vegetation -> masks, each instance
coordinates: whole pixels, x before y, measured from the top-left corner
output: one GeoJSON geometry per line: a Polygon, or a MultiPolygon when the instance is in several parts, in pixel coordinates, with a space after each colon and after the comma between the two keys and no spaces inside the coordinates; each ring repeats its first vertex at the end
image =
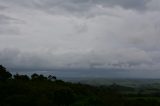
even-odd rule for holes
{"type": "Polygon", "coordinates": [[[0,106],[160,106],[160,92],[144,93],[145,89],[139,89],[139,90],[129,87],[120,86],[116,84],[113,84],[109,86],[93,86],[79,83],[75,83],[65,82],[61,80],[58,80],[55,76],[49,75],[48,77],[34,73],[30,77],[26,75],[21,75],[17,74],[12,76],[12,74],[7,71],[1,64],[0,67],[0,106]]]}

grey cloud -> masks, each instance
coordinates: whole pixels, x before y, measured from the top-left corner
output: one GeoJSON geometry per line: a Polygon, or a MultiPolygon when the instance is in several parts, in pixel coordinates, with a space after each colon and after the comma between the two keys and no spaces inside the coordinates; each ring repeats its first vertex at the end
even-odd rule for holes
{"type": "Polygon", "coordinates": [[[9,12],[0,15],[0,32],[2,36],[6,33],[14,34],[14,28],[22,31],[22,37],[1,37],[0,47],[2,50],[0,52],[0,63],[4,64],[9,67],[32,68],[84,68],[88,69],[97,68],[102,68],[106,69],[110,68],[134,70],[158,70],[160,62],[159,50],[160,40],[159,34],[160,32],[160,16],[158,8],[151,9],[155,4],[160,5],[154,0],[150,1],[146,0],[11,0],[0,0],[7,8],[9,12]],[[16,17],[19,19],[24,20],[25,24],[21,24],[17,25],[17,20],[12,17],[16,17]],[[11,49],[2,49],[4,48],[11,48],[16,48],[19,50],[11,49]],[[148,9],[155,10],[150,12],[148,9]],[[146,12],[137,12],[142,10],[146,12]],[[93,18],[83,18],[85,17],[91,17],[93,18]]]}
{"type": "Polygon", "coordinates": [[[4,49],[0,51],[0,63],[5,65],[8,66],[13,66],[14,62],[15,64],[14,60],[16,60],[16,58],[18,55],[19,51],[14,49],[4,49]]]}
{"type": "Polygon", "coordinates": [[[11,22],[16,20],[16,19],[2,14],[0,14],[0,22],[1,26],[3,24],[9,24],[11,22]]]}
{"type": "Polygon", "coordinates": [[[160,6],[158,5],[160,5],[160,1],[156,0],[150,0],[147,4],[146,6],[149,10],[154,11],[159,11],[160,10],[160,6]]]}
{"type": "Polygon", "coordinates": [[[19,31],[15,28],[11,28],[1,27],[0,25],[0,36],[7,36],[18,35],[19,33],[19,31]]]}
{"type": "MultiPolygon", "coordinates": [[[[145,10],[148,0],[116,0],[67,0],[69,1],[64,0],[56,1],[57,0],[50,1],[52,0],[43,1],[39,0],[38,2],[34,2],[35,6],[43,11],[45,11],[53,14],[57,14],[57,13],[73,15],[78,16],[83,16],[92,17],[98,14],[98,10],[97,13],[92,12],[92,8],[93,9],[98,6],[102,6],[104,8],[109,7],[111,8],[117,6],[127,9],[131,9],[140,11],[145,10]]],[[[100,14],[107,14],[103,12],[102,13],[99,11],[100,14]]]]}
{"type": "Polygon", "coordinates": [[[53,14],[66,14],[73,15],[84,16],[88,14],[90,14],[90,18],[93,14],[88,13],[97,6],[109,7],[119,6],[126,9],[143,10],[146,8],[146,4],[147,4],[149,0],[115,0],[66,0],[68,1],[64,0],[30,0],[25,1],[23,0],[15,0],[11,1],[9,0],[4,1],[10,3],[11,3],[15,5],[18,5],[23,7],[35,9],[40,10],[53,14]]]}
{"type": "Polygon", "coordinates": [[[16,27],[10,26],[15,23],[19,23],[19,20],[15,18],[1,14],[0,15],[0,36],[5,35],[18,35],[19,31],[15,28],[16,27]]]}
{"type": "Polygon", "coordinates": [[[27,68],[31,69],[38,68],[36,69],[40,68],[46,68],[44,67],[48,65],[44,58],[40,56],[37,56],[37,54],[25,53],[22,52],[17,49],[12,49],[14,48],[10,49],[6,48],[1,50],[0,51],[0,63],[11,68],[27,68]],[[43,67],[44,63],[46,65],[43,67]]]}
{"type": "Polygon", "coordinates": [[[108,5],[108,4],[114,6],[115,5],[120,6],[127,9],[133,9],[138,10],[145,9],[146,5],[146,3],[150,0],[117,0],[119,1],[115,0],[104,0],[98,1],[100,0],[93,0],[96,2],[101,3],[101,1],[103,6],[103,4],[108,5]]]}
{"type": "Polygon", "coordinates": [[[6,7],[2,5],[0,5],[0,10],[4,10],[8,7],[6,7]]]}
{"type": "MultiPolygon", "coordinates": [[[[110,6],[119,6],[129,9],[141,9],[145,8],[146,3],[150,0],[117,0],[119,1],[115,0],[71,0],[67,1],[63,0],[58,1],[54,0],[53,1],[49,0],[46,1],[41,3],[43,4],[43,3],[48,5],[50,7],[54,7],[56,5],[60,5],[60,7],[64,7],[64,8],[69,10],[71,11],[78,10],[82,11],[86,10],[86,9],[97,5],[110,6]]],[[[40,0],[39,2],[41,2],[40,0]]]]}
{"type": "Polygon", "coordinates": [[[60,55],[55,54],[51,54],[47,52],[36,54],[38,53],[28,52],[24,52],[20,51],[17,49],[4,49],[0,51],[0,63],[12,68],[13,67],[19,68],[38,69],[55,69],[59,68],[61,69],[66,68],[71,69],[75,69],[79,68],[83,69],[92,69],[96,68],[101,69],[110,69],[108,68],[117,69],[140,69],[142,65],[146,65],[149,70],[150,68],[150,67],[157,64],[158,63],[150,64],[154,62],[152,62],[152,56],[149,55],[149,53],[139,50],[134,50],[126,49],[128,50],[123,50],[117,51],[119,50],[113,50],[110,54],[104,53],[102,53],[98,51],[96,51],[96,54],[91,52],[86,53],[84,54],[76,53],[72,53],[58,54],[60,55]],[[127,56],[126,54],[127,52],[127,56]]]}

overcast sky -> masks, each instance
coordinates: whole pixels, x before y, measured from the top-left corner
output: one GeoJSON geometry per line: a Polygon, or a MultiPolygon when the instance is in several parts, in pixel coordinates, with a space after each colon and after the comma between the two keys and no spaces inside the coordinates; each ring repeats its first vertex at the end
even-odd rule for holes
{"type": "Polygon", "coordinates": [[[52,69],[56,68],[63,69],[80,69],[78,68],[86,69],[90,69],[94,68],[99,69],[108,69],[113,68],[117,69],[140,70],[151,70],[156,71],[160,69],[160,0],[0,0],[0,63],[8,67],[15,68],[47,68],[52,69]]]}

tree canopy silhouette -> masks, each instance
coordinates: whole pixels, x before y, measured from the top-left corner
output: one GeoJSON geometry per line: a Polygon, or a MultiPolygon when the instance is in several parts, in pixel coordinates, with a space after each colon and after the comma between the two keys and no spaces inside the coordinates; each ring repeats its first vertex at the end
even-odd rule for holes
{"type": "Polygon", "coordinates": [[[62,80],[58,80],[57,81],[56,76],[51,75],[47,76],[45,76],[41,74],[37,74],[35,73],[30,76],[26,75],[21,75],[17,73],[12,78],[12,74],[8,72],[4,66],[0,65],[0,79],[1,77],[0,84],[0,106],[160,106],[160,91],[159,93],[160,88],[156,89],[150,85],[149,84],[150,88],[145,87],[135,88],[118,85],[114,83],[112,85],[106,86],[94,86],[85,84],[77,83],[66,82],[62,80]],[[140,92],[138,91],[143,90],[143,92],[138,93],[140,92]],[[10,79],[12,80],[7,80],[10,79]]]}
{"type": "Polygon", "coordinates": [[[12,74],[6,70],[6,68],[4,66],[0,65],[0,80],[6,80],[11,78],[12,76],[12,74]]]}

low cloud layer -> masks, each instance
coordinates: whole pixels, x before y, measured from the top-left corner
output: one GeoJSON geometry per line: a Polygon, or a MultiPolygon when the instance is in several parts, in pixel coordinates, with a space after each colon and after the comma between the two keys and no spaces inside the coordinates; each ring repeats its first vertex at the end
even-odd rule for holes
{"type": "Polygon", "coordinates": [[[133,70],[160,70],[160,51],[159,47],[160,43],[160,2],[157,0],[90,0],[29,0],[0,0],[0,63],[12,68],[46,68],[51,69],[58,68],[91,69],[95,68],[102,69],[112,69],[110,68],[133,70]]]}

